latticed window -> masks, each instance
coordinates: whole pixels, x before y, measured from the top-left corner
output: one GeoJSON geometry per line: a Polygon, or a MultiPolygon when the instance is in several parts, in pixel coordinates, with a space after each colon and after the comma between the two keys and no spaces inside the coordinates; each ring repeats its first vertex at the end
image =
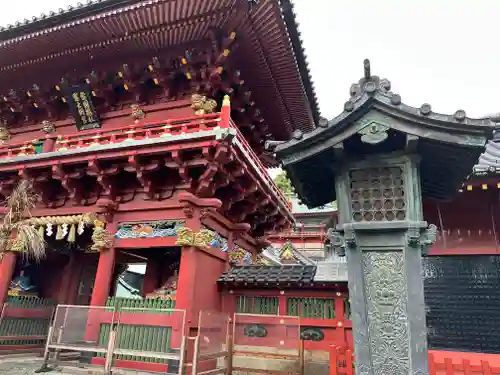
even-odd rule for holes
{"type": "Polygon", "coordinates": [[[352,218],[354,222],[371,221],[384,221],[405,220],[406,216],[406,202],[403,175],[403,169],[400,167],[389,167],[385,168],[378,168],[357,170],[350,173],[351,185],[351,198],[352,218]]]}
{"type": "Polygon", "coordinates": [[[278,315],[279,310],[279,306],[278,297],[238,296],[236,298],[236,312],[239,313],[265,314],[272,315],[278,315]]]}
{"type": "Polygon", "coordinates": [[[335,318],[335,303],[334,299],[308,298],[293,298],[291,297],[287,299],[287,315],[303,317],[304,318],[332,319],[335,318]]]}

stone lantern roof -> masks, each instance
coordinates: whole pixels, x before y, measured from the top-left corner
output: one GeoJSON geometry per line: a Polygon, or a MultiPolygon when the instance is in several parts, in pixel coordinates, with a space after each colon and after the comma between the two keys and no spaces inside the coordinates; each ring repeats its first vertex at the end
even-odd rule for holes
{"type": "Polygon", "coordinates": [[[307,133],[296,131],[289,142],[268,142],[268,148],[273,149],[301,199],[311,208],[336,200],[336,195],[334,182],[341,160],[355,160],[373,153],[384,154],[402,152],[419,154],[421,158],[420,171],[423,197],[441,200],[451,199],[471,171],[484,151],[486,143],[493,135],[496,118],[473,119],[466,116],[466,112],[460,109],[450,116],[433,112],[431,104],[423,104],[418,109],[404,104],[400,95],[392,92],[390,81],[371,75],[369,59],[364,61],[365,75],[356,83],[351,86],[349,100],[345,102],[343,112],[332,120],[320,122],[317,128],[307,133]]]}

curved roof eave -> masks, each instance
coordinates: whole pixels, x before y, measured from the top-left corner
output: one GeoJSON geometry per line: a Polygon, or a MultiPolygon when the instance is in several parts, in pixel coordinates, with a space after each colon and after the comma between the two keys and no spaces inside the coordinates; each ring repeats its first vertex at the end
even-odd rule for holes
{"type": "Polygon", "coordinates": [[[472,147],[482,146],[486,144],[485,132],[492,132],[495,124],[491,118],[481,118],[475,119],[467,117],[464,110],[458,110],[452,115],[443,114],[432,111],[431,105],[426,103],[417,108],[402,103],[401,96],[390,91],[390,84],[388,80],[374,76],[369,79],[362,78],[359,83],[351,86],[351,97],[344,105],[344,111],[333,119],[319,124],[317,128],[307,133],[296,131],[291,140],[277,145],[275,151],[278,158],[284,164],[293,163],[317,153],[320,149],[332,147],[360,130],[355,127],[347,128],[369,111],[375,109],[401,122],[394,123],[394,129],[426,139],[472,147]],[[293,160],[289,160],[288,156],[300,152],[300,159],[294,155],[293,160]],[[403,126],[410,122],[421,126],[403,126]]]}

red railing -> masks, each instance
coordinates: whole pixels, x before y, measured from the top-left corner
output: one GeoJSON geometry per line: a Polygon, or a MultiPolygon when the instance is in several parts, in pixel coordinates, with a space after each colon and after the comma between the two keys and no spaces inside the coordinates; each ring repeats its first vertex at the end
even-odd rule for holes
{"type": "Polygon", "coordinates": [[[135,124],[103,130],[102,129],[70,134],[58,138],[55,147],[55,151],[59,151],[99,145],[114,144],[123,142],[154,138],[158,138],[210,130],[222,125],[220,114],[210,114],[157,122],[153,123],[135,124]]]}

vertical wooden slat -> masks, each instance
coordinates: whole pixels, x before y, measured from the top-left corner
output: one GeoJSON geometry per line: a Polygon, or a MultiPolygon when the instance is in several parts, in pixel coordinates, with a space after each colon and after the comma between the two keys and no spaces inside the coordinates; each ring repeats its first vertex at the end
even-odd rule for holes
{"type": "Polygon", "coordinates": [[[353,354],[351,350],[347,349],[346,351],[345,349],[345,353],[346,371],[346,375],[354,375],[353,360],[353,354]]]}
{"type": "Polygon", "coordinates": [[[338,375],[337,365],[338,357],[338,349],[339,348],[335,347],[330,350],[330,375],[338,375]]]}
{"type": "Polygon", "coordinates": [[[463,367],[464,375],[472,375],[472,371],[470,363],[470,360],[467,359],[463,359],[462,363],[463,367]]]}
{"type": "Polygon", "coordinates": [[[481,364],[481,368],[483,372],[483,375],[492,375],[492,372],[489,364],[488,361],[483,361],[482,359],[481,364]]]}
{"type": "Polygon", "coordinates": [[[437,375],[436,365],[434,357],[434,354],[430,353],[429,352],[428,357],[429,375],[437,375]]]}
{"type": "Polygon", "coordinates": [[[445,367],[446,375],[454,375],[454,372],[452,360],[451,358],[445,358],[444,363],[445,363],[445,367]]]}

